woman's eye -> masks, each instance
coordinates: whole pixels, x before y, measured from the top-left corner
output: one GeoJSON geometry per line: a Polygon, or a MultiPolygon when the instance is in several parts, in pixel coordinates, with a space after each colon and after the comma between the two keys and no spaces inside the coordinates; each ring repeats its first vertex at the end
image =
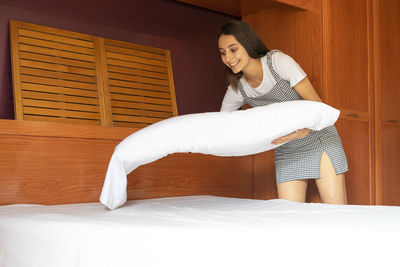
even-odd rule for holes
{"type": "Polygon", "coordinates": [[[237,51],[237,48],[233,49],[231,49],[231,52],[234,53],[237,51]]]}

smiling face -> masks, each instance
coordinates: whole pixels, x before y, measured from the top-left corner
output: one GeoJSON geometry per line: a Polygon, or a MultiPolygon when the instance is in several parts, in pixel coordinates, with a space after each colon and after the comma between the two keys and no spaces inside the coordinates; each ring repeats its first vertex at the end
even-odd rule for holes
{"type": "Polygon", "coordinates": [[[251,59],[246,50],[237,40],[233,35],[224,35],[224,34],[219,37],[218,42],[219,49],[223,63],[231,69],[234,74],[238,73],[247,67],[251,59]]]}

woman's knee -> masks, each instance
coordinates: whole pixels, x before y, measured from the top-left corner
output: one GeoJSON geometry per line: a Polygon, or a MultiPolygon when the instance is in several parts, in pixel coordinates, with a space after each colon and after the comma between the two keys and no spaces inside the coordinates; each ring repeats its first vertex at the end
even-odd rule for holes
{"type": "Polygon", "coordinates": [[[316,180],[316,182],[321,199],[323,203],[332,204],[347,204],[346,188],[344,174],[335,175],[335,174],[331,176],[326,176],[316,180]]]}

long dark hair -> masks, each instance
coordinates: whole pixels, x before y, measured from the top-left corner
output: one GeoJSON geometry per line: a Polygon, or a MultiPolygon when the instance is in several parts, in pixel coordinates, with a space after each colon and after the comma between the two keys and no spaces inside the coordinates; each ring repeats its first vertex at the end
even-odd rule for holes
{"type": "MultiPolygon", "coordinates": [[[[217,42],[221,35],[233,35],[240,44],[244,47],[248,54],[252,58],[259,58],[265,56],[269,51],[267,47],[265,46],[251,26],[245,22],[236,20],[227,23],[221,27],[218,33],[217,38],[217,42]]],[[[237,90],[239,80],[243,75],[242,71],[236,74],[228,67],[226,67],[227,80],[232,87],[237,90]]]]}

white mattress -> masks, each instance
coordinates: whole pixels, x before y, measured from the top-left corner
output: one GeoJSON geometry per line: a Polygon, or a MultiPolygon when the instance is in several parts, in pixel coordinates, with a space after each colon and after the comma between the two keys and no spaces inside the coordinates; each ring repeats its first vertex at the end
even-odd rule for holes
{"type": "Polygon", "coordinates": [[[128,201],[126,205],[119,209],[110,211],[99,203],[49,206],[31,205],[14,205],[0,206],[0,267],[98,267],[107,266],[114,267],[183,266],[187,267],[198,266],[219,267],[246,266],[400,266],[400,261],[398,256],[400,235],[400,207],[378,206],[347,206],[298,203],[282,200],[256,200],[203,196],[192,196],[134,201],[128,201]]]}

